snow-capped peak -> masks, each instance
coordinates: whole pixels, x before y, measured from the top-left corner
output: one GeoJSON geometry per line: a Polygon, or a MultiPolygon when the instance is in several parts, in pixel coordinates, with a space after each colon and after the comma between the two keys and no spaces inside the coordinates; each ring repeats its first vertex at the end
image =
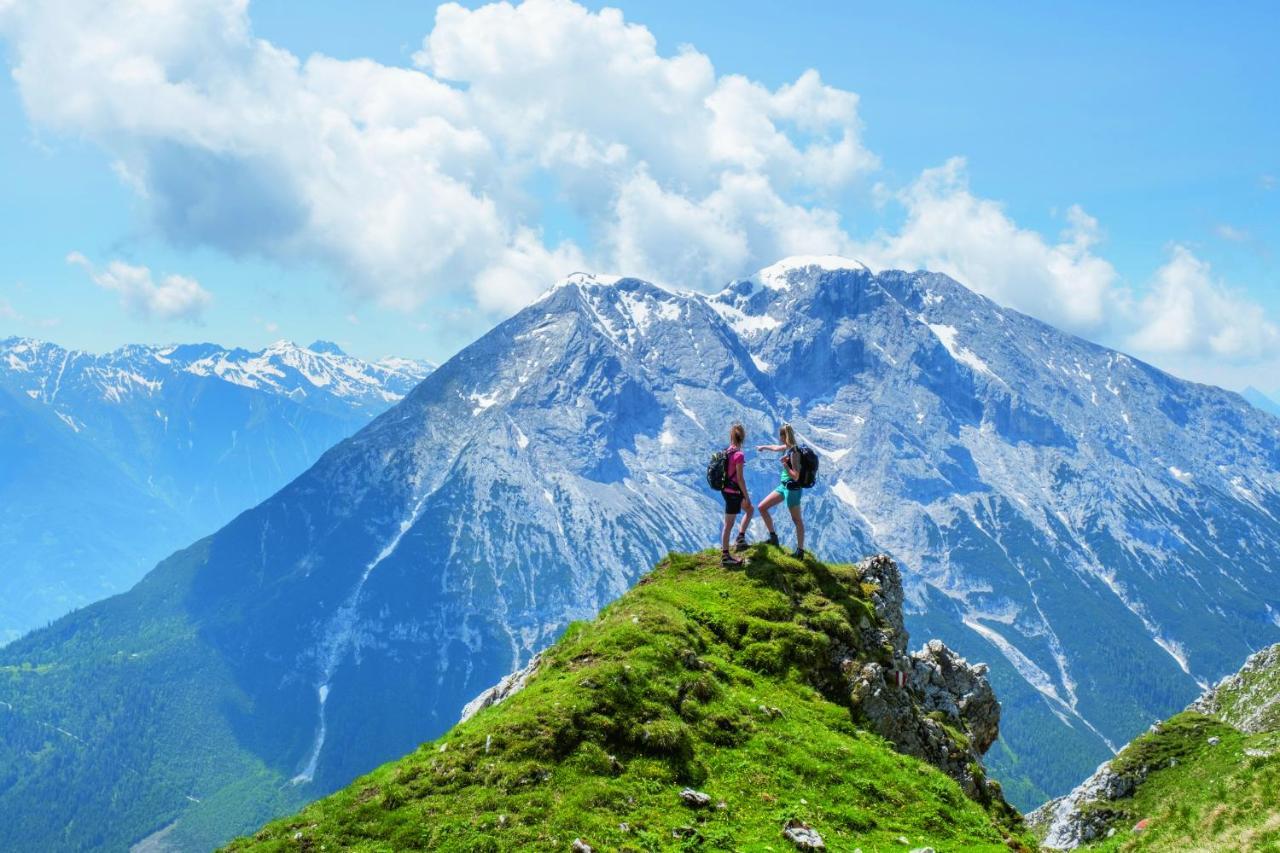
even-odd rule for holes
{"type": "Polygon", "coordinates": [[[848,270],[870,270],[862,261],[833,255],[824,256],[792,256],[781,260],[759,271],[750,279],[755,283],[774,290],[785,290],[790,287],[793,274],[799,271],[805,271],[815,268],[825,271],[848,270]]]}
{"type": "Polygon", "coordinates": [[[136,394],[155,396],[164,383],[179,373],[215,378],[232,384],[298,398],[321,389],[328,398],[346,398],[348,405],[381,407],[398,400],[434,369],[432,365],[407,359],[387,359],[377,362],[366,362],[343,353],[335,345],[320,343],[320,349],[306,348],[282,339],[257,352],[239,348],[228,349],[214,344],[130,345],[102,355],[66,350],[53,344],[25,339],[7,339],[0,343],[0,380],[7,374],[13,383],[30,396],[49,402],[74,384],[94,389],[102,399],[117,402],[136,394]]]}

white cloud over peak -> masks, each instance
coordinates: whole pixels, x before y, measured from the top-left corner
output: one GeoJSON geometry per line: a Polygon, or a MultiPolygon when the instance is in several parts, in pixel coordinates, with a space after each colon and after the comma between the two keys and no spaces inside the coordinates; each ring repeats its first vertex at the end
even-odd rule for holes
{"type": "Polygon", "coordinates": [[[1214,278],[1209,265],[1196,257],[1184,246],[1176,245],[1171,248],[1169,261],[1158,270],[1151,288],[1138,305],[1138,326],[1129,339],[1130,345],[1141,351],[1155,354],[1202,355],[1233,362],[1252,362],[1274,356],[1280,346],[1280,329],[1268,319],[1263,308],[1214,278]]]}
{"type": "Polygon", "coordinates": [[[926,170],[914,183],[895,197],[906,211],[906,221],[897,233],[880,235],[859,245],[855,252],[875,268],[921,268],[945,273],[992,299],[1077,332],[1088,333],[1105,329],[1112,319],[1118,276],[1110,263],[1092,252],[1099,239],[1098,222],[1076,205],[1067,211],[1067,227],[1056,244],[1048,241],[1039,233],[1018,227],[997,202],[975,196],[969,189],[964,159],[956,157],[940,167],[926,170]]]}
{"type": "Polygon", "coordinates": [[[12,0],[0,10],[0,34],[11,43],[15,78],[30,117],[40,126],[92,137],[115,155],[117,172],[139,193],[155,227],[174,242],[329,265],[350,288],[392,306],[412,307],[435,295],[470,291],[482,308],[507,311],[528,301],[532,289],[584,265],[613,268],[639,258],[647,275],[692,286],[719,286],[727,275],[774,260],[763,252],[794,241],[780,211],[830,218],[796,199],[836,192],[877,163],[861,143],[856,94],[825,86],[813,70],[774,90],[739,76],[718,76],[707,57],[688,47],[663,57],[651,33],[610,8],[595,14],[568,0],[530,0],[520,5],[442,6],[412,69],[315,55],[304,60],[253,36],[245,0],[194,0],[177,3],[12,0]],[[534,178],[549,179],[589,232],[578,240],[549,246],[541,234],[538,201],[529,187],[534,178]],[[685,210],[681,221],[693,250],[671,257],[654,245],[656,216],[685,210]],[[762,187],[774,211],[750,221],[727,205],[728,192],[741,180],[762,187]]]}
{"type": "Polygon", "coordinates": [[[105,268],[98,269],[80,252],[71,252],[66,259],[68,263],[84,268],[96,286],[117,294],[122,306],[139,319],[178,320],[197,322],[212,300],[211,295],[194,279],[179,275],[168,275],[157,282],[148,267],[131,265],[118,260],[110,261],[105,268]]]}
{"type": "MultiPolygon", "coordinates": [[[[247,0],[119,0],[0,0],[0,29],[27,114],[40,128],[92,139],[110,153],[155,230],[174,243],[326,267],[353,293],[401,310],[435,300],[461,308],[475,326],[526,304],[551,282],[580,269],[630,274],[684,287],[714,289],[790,255],[848,254],[877,267],[927,268],[944,272],[994,299],[1081,334],[1130,343],[1144,354],[1261,360],[1278,345],[1262,309],[1214,281],[1188,250],[1177,248],[1144,297],[1135,297],[1099,251],[1100,224],[1079,207],[1070,207],[1056,239],[1018,225],[1000,204],[971,191],[962,157],[925,171],[903,189],[863,188],[880,163],[863,142],[858,94],[826,84],[814,69],[775,89],[742,75],[719,73],[708,57],[689,45],[663,55],[652,32],[612,8],[593,12],[569,0],[441,6],[410,68],[313,54],[304,60],[253,35],[247,0]],[[878,204],[900,207],[905,221],[894,232],[854,235],[841,217],[878,204]]],[[[152,316],[195,316],[208,295],[189,279],[152,280],[145,268],[111,264],[105,272],[132,310],[152,316]]]]}

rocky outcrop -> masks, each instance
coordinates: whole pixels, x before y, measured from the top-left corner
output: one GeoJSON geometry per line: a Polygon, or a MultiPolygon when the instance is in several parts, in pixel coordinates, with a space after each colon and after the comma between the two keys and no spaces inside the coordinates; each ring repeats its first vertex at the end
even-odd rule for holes
{"type": "Polygon", "coordinates": [[[1218,684],[1204,692],[1188,709],[1215,717],[1247,733],[1259,733],[1280,728],[1280,644],[1275,644],[1252,655],[1238,672],[1222,679],[1218,684]]]}
{"type": "Polygon", "coordinates": [[[861,626],[861,654],[850,648],[836,649],[852,705],[865,727],[892,742],[901,751],[926,760],[959,782],[969,796],[985,804],[1001,796],[998,784],[987,780],[980,760],[999,734],[1000,707],[986,675],[986,665],[973,665],[935,639],[916,652],[907,653],[909,637],[903,623],[901,575],[895,562],[886,556],[877,556],[858,564],[864,588],[870,591],[878,620],[866,619],[861,626]],[[867,650],[881,650],[880,660],[867,660],[867,650]]]}
{"type": "Polygon", "coordinates": [[[1026,816],[1027,823],[1033,830],[1043,834],[1042,847],[1054,850],[1071,850],[1081,845],[1104,837],[1117,815],[1116,811],[1096,805],[1129,797],[1143,780],[1139,774],[1114,772],[1110,762],[1105,762],[1089,778],[1067,795],[1047,803],[1026,816]]]}
{"type": "Polygon", "coordinates": [[[460,715],[459,724],[468,721],[482,710],[501,702],[523,689],[536,671],[541,661],[541,653],[534,656],[526,666],[502,678],[498,683],[484,691],[465,705],[460,715]]]}

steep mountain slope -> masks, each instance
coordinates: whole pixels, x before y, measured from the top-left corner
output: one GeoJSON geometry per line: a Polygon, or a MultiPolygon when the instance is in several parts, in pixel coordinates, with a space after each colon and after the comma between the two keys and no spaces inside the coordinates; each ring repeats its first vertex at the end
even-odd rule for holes
{"type": "Polygon", "coordinates": [[[370,365],[345,355],[333,345],[319,342],[308,350],[283,342],[257,353],[202,344],[160,347],[132,346],[99,356],[27,339],[0,340],[0,388],[44,413],[43,442],[75,446],[88,469],[114,470],[113,488],[91,477],[82,482],[46,476],[43,468],[31,464],[25,444],[0,443],[0,461],[23,473],[5,483],[14,498],[0,509],[0,643],[88,602],[127,588],[163,556],[226,523],[234,514],[262,500],[311,464],[325,448],[347,436],[399,399],[428,372],[428,366],[399,359],[370,365]],[[87,502],[99,508],[87,517],[73,510],[87,502]]]}
{"type": "MultiPolygon", "coordinates": [[[[912,629],[993,665],[990,676],[1005,704],[1003,735],[987,757],[1013,803],[1030,806],[1068,788],[1152,719],[1176,710],[1253,648],[1280,637],[1280,579],[1270,567],[1280,549],[1280,423],[1225,391],[1187,383],[998,306],[940,275],[866,270],[819,258],[786,262],[711,297],[673,293],[640,281],[574,276],[458,354],[405,398],[268,500],[160,568],[136,589],[0,651],[0,665],[29,665],[33,674],[0,686],[0,697],[27,717],[74,732],[88,743],[135,744],[158,769],[183,763],[199,743],[205,772],[155,773],[145,786],[96,759],[100,751],[49,738],[38,743],[58,759],[23,767],[24,788],[0,792],[0,809],[30,807],[37,792],[64,791],[68,806],[44,807],[58,826],[110,793],[115,806],[100,831],[133,840],[180,817],[179,827],[206,820],[232,832],[225,801],[255,804],[314,798],[446,731],[468,698],[524,664],[575,619],[589,618],[670,548],[696,550],[711,541],[719,508],[702,481],[702,467],[733,419],[747,425],[749,446],[771,438],[787,419],[824,457],[819,484],[804,498],[813,551],[834,558],[887,550],[904,564],[912,629]],[[118,705],[102,674],[148,685],[157,646],[194,674],[129,707],[92,715],[86,707],[118,705]],[[196,729],[182,708],[220,696],[196,729]],[[182,756],[144,745],[186,743],[182,756]]],[[[751,453],[747,478],[757,498],[777,480],[777,461],[751,453]]]]}
{"type": "Polygon", "coordinates": [[[89,600],[111,594],[110,572],[99,572],[103,565],[145,565],[155,558],[151,537],[172,543],[189,532],[187,526],[177,521],[166,504],[137,484],[133,477],[60,421],[47,407],[0,387],[0,518],[0,641],[10,639],[22,625],[53,617],[89,600]],[[24,559],[21,554],[42,554],[42,560],[24,559]],[[133,531],[131,536],[119,536],[120,529],[133,531]],[[62,526],[51,521],[56,519],[68,520],[62,526]],[[51,572],[50,566],[62,567],[58,573],[51,572]]]}
{"type": "Polygon", "coordinates": [[[1031,817],[1049,849],[1154,850],[1184,849],[1267,850],[1280,848],[1280,805],[1275,798],[1280,786],[1280,644],[1252,655],[1241,670],[1202,695],[1186,711],[1151,727],[1067,796],[1048,803],[1031,817]]]}
{"type": "Polygon", "coordinates": [[[907,661],[898,570],[888,559],[874,559],[854,567],[791,560],[774,547],[755,546],[744,571],[722,569],[714,552],[670,556],[592,623],[577,623],[538,660],[522,689],[415,751],[229,849],[568,850],[575,839],[596,849],[793,849],[782,834],[798,822],[816,832],[829,849],[886,849],[901,842],[993,851],[1019,847],[1020,820],[981,776],[977,753],[994,739],[996,704],[981,674],[937,645],[911,659],[912,679],[905,688],[891,687],[885,671],[907,661]],[[960,779],[950,778],[921,761],[898,754],[875,731],[909,731],[937,738],[935,757],[960,779]],[[947,763],[947,754],[963,754],[966,760],[947,763]]]}

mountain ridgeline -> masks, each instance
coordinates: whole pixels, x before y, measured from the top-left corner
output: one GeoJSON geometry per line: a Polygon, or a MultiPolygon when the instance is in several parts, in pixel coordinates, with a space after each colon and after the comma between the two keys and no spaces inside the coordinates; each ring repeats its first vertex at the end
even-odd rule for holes
{"type": "Polygon", "coordinates": [[[897,565],[881,556],[853,566],[794,560],[772,546],[756,545],[742,569],[724,569],[713,552],[670,555],[591,623],[575,623],[522,677],[520,689],[482,695],[476,717],[301,812],[230,845],[232,850],[284,849],[486,851],[513,850],[795,849],[886,849],[903,842],[977,850],[1025,849],[1020,819],[980,767],[981,754],[997,736],[999,708],[983,673],[935,641],[910,655],[902,622],[902,589],[897,565]],[[908,674],[902,687],[891,677],[895,671],[908,674]]]}
{"type": "MultiPolygon", "coordinates": [[[[822,456],[822,475],[804,499],[810,548],[825,557],[888,552],[903,566],[908,624],[916,635],[938,637],[967,658],[987,661],[1005,716],[986,763],[1012,803],[1024,808],[1067,790],[1152,720],[1174,712],[1256,647],[1280,639],[1280,431],[1280,423],[1230,392],[1187,382],[1008,310],[936,273],[871,272],[835,258],[786,260],[713,296],[675,293],[635,279],[572,277],[450,359],[384,415],[330,450],[297,479],[211,536],[165,561],[134,589],[0,650],[0,698],[28,727],[0,731],[0,771],[18,782],[0,786],[0,811],[29,815],[28,838],[44,840],[91,832],[129,843],[165,828],[168,837],[218,841],[335,788],[447,731],[468,699],[527,662],[575,620],[590,618],[670,549],[698,550],[711,539],[718,510],[701,470],[733,420],[746,424],[749,445],[771,441],[784,420],[822,456]]],[[[746,479],[757,498],[777,480],[777,461],[751,454],[746,479]]]]}
{"type": "Polygon", "coordinates": [[[258,353],[203,344],[172,346],[130,346],[99,356],[21,337],[0,341],[0,635],[0,645],[81,605],[127,589],[160,559],[219,527],[301,473],[324,451],[400,399],[431,370],[428,364],[399,359],[370,363],[347,356],[333,344],[317,342],[307,349],[282,341],[258,353]]]}

